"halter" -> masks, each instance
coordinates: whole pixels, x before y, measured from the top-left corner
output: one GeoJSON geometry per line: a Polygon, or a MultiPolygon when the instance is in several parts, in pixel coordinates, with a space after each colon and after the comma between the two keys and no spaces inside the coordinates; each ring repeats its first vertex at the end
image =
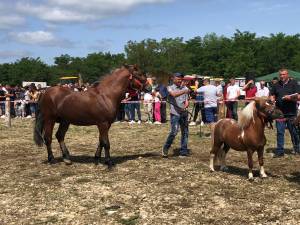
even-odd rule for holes
{"type": "Polygon", "coordinates": [[[146,83],[147,82],[142,82],[142,79],[138,76],[132,73],[130,73],[130,79],[129,77],[130,82],[130,86],[129,87],[134,90],[140,90],[144,87],[146,83]],[[133,82],[137,82],[138,84],[141,88],[141,89],[135,88],[133,84],[133,82]]]}

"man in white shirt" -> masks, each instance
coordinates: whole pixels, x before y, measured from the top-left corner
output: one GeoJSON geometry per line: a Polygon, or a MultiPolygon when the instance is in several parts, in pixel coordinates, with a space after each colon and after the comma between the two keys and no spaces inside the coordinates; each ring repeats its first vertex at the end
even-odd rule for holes
{"type": "Polygon", "coordinates": [[[257,90],[256,97],[269,97],[269,90],[265,85],[265,81],[260,81],[260,85],[259,83],[257,90]]]}
{"type": "Polygon", "coordinates": [[[230,79],[230,84],[227,88],[227,92],[226,96],[227,104],[226,102],[227,108],[228,112],[229,110],[229,115],[231,115],[231,119],[232,118],[236,120],[238,119],[237,113],[238,103],[238,98],[240,95],[240,88],[235,83],[235,79],[233,78],[230,79]]]}
{"type": "Polygon", "coordinates": [[[217,120],[217,112],[218,114],[217,108],[217,104],[218,98],[221,94],[222,93],[218,93],[218,90],[216,86],[210,84],[210,80],[208,79],[204,79],[203,82],[204,85],[197,89],[197,93],[198,93],[204,97],[204,104],[205,118],[205,122],[209,124],[212,130],[213,125],[217,120]]]}

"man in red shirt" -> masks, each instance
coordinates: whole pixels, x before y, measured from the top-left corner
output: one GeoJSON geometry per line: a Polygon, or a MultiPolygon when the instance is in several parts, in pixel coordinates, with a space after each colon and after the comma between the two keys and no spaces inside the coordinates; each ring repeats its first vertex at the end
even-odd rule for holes
{"type": "Polygon", "coordinates": [[[246,104],[245,102],[246,106],[249,102],[250,101],[254,99],[256,95],[257,89],[256,84],[255,86],[254,80],[250,80],[244,85],[243,90],[244,91],[246,92],[245,98],[246,100],[246,104]]]}

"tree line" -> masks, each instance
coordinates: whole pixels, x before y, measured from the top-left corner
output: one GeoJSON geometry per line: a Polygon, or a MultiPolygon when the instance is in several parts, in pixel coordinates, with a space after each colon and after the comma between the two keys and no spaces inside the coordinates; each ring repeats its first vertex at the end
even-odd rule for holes
{"type": "Polygon", "coordinates": [[[115,54],[99,52],[89,54],[85,57],[75,57],[65,54],[54,58],[54,65],[48,65],[39,58],[22,58],[13,63],[8,63],[0,64],[0,83],[19,84],[23,81],[45,81],[49,84],[54,84],[58,82],[60,77],[66,75],[76,75],[80,74],[85,82],[94,82],[104,75],[126,63],[131,64],[137,64],[145,72],[160,78],[166,77],[173,72],[182,72],[185,74],[196,74],[227,78],[234,77],[243,77],[246,73],[251,73],[257,76],[265,75],[284,68],[300,71],[300,34],[291,35],[287,35],[283,33],[272,34],[267,37],[259,37],[254,33],[247,31],[243,32],[236,30],[232,37],[219,36],[214,33],[208,34],[203,37],[198,36],[185,41],[183,38],[164,38],[159,41],[152,39],[146,39],[139,42],[135,41],[129,41],[125,46],[125,53],[115,54]]]}

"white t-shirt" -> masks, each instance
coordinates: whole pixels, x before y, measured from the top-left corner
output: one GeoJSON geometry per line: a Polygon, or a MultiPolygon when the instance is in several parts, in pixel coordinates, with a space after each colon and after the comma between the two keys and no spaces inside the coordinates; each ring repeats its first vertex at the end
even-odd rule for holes
{"type": "Polygon", "coordinates": [[[206,108],[213,107],[217,107],[218,94],[218,90],[216,86],[212,85],[209,84],[201,87],[197,89],[197,91],[200,95],[202,94],[204,98],[204,107],[206,108]]]}
{"type": "Polygon", "coordinates": [[[268,97],[269,95],[269,89],[267,87],[261,88],[262,87],[257,87],[256,97],[268,97]]]}
{"type": "Polygon", "coordinates": [[[239,94],[240,88],[236,85],[229,85],[227,88],[227,100],[234,100],[239,96],[238,92],[239,94]]]}
{"type": "Polygon", "coordinates": [[[151,103],[153,99],[152,94],[148,93],[145,93],[144,96],[144,103],[151,103]]]}

